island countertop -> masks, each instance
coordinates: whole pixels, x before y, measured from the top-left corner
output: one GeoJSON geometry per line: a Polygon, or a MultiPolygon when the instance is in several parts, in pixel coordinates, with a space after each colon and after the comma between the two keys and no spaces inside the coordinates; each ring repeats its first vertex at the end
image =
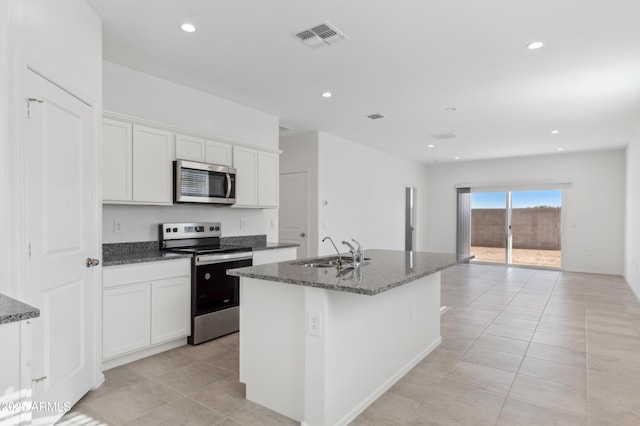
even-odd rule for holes
{"type": "MultiPolygon", "coordinates": [[[[365,258],[371,258],[357,268],[340,271],[336,268],[306,267],[303,263],[316,262],[336,257],[336,255],[276,263],[228,270],[227,275],[253,278],[290,284],[356,293],[366,295],[375,295],[455,265],[470,260],[474,256],[448,253],[420,252],[415,252],[391,250],[372,249],[365,251],[365,258]]],[[[343,258],[348,261],[350,254],[342,254],[343,258]]]]}

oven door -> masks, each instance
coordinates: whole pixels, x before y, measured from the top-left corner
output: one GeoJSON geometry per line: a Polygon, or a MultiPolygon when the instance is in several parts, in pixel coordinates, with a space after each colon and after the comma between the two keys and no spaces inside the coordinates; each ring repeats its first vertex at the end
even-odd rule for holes
{"type": "Polygon", "coordinates": [[[233,254],[216,256],[220,258],[216,260],[208,259],[208,256],[196,256],[195,276],[194,285],[192,296],[193,298],[193,315],[198,316],[240,305],[239,304],[239,278],[226,275],[227,269],[239,268],[252,265],[252,253],[235,253],[233,254]]]}
{"type": "Polygon", "coordinates": [[[235,204],[235,176],[236,170],[230,167],[179,160],[175,162],[174,193],[174,201],[177,203],[199,203],[222,204],[235,204]]]}

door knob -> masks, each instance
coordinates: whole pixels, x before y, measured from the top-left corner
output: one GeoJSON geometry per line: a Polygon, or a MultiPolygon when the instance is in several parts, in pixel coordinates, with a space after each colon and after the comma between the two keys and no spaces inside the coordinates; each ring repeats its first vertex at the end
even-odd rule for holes
{"type": "Polygon", "coordinates": [[[304,232],[300,234],[300,237],[305,237],[306,236],[306,232],[305,234],[304,232]]]}
{"type": "Polygon", "coordinates": [[[86,266],[87,268],[92,267],[99,265],[100,261],[98,259],[92,258],[87,258],[86,261],[86,266]]]}

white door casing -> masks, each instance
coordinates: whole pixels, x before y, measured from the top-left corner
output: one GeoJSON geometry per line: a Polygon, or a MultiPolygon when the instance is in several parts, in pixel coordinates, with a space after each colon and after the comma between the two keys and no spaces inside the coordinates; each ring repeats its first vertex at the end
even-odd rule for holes
{"type": "Polygon", "coordinates": [[[88,257],[93,259],[95,219],[94,189],[96,173],[94,169],[92,108],[74,96],[29,69],[26,74],[26,92],[29,108],[26,124],[25,174],[26,192],[26,229],[29,251],[26,275],[26,295],[28,303],[40,308],[41,316],[33,321],[33,379],[46,378],[33,384],[34,403],[47,402],[51,411],[41,410],[34,412],[34,424],[51,424],[64,414],[65,404],[74,404],[92,387],[95,369],[94,343],[92,338],[94,331],[94,270],[86,266],[88,257]]]}
{"type": "Polygon", "coordinates": [[[297,256],[298,259],[307,258],[309,253],[308,206],[307,172],[296,172],[294,173],[284,173],[280,174],[280,180],[279,234],[279,242],[284,243],[295,243],[299,244],[297,256]]]}

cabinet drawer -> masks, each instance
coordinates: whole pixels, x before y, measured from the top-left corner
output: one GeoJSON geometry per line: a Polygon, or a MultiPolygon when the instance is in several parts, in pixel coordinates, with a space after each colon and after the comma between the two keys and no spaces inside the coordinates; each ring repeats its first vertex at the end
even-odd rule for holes
{"type": "Polygon", "coordinates": [[[108,266],[103,269],[103,288],[107,288],[122,285],[181,276],[190,276],[191,272],[191,262],[189,258],[175,260],[154,262],[131,265],[126,265],[108,266]]]}

